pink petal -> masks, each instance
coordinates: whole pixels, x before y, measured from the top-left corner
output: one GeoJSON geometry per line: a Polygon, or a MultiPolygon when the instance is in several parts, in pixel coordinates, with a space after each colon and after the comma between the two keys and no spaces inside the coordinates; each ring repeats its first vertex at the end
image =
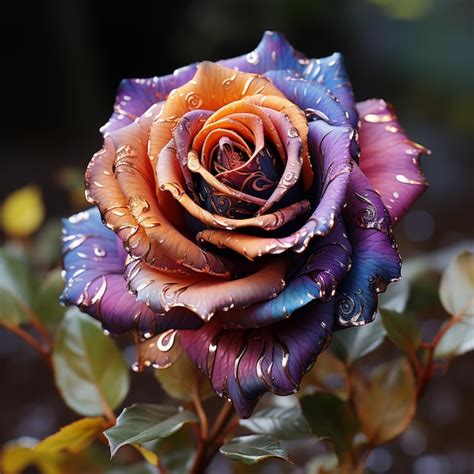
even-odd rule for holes
{"type": "Polygon", "coordinates": [[[359,141],[361,149],[360,168],[368,178],[377,191],[381,194],[382,199],[389,212],[394,224],[426,189],[427,183],[419,166],[419,158],[421,154],[429,155],[430,151],[409,139],[399,125],[392,106],[381,100],[373,99],[357,104],[357,108],[360,116],[361,124],[359,132],[359,141]]]}

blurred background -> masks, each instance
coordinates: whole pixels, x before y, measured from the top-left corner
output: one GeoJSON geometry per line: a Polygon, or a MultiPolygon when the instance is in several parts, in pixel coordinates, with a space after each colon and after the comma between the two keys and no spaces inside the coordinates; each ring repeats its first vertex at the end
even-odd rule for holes
{"type": "MultiPolygon", "coordinates": [[[[2,4],[0,35],[2,52],[2,85],[0,203],[15,189],[32,184],[42,195],[48,227],[41,237],[47,242],[55,239],[57,226],[53,219],[83,208],[82,173],[91,155],[101,147],[99,127],[107,121],[112,109],[116,88],[121,78],[159,76],[189,63],[204,59],[215,60],[242,54],[254,49],[265,29],[282,31],[297,49],[314,58],[341,51],[358,100],[381,97],[395,105],[401,123],[412,139],[432,149],[432,156],[421,159],[430,187],[396,230],[402,257],[411,257],[474,238],[472,181],[474,177],[473,153],[474,4],[472,0],[227,0],[100,2],[89,0],[44,0],[40,2],[13,1],[2,4]]],[[[417,474],[472,472],[474,464],[474,401],[473,352],[456,361],[446,377],[434,381],[421,404],[417,418],[404,437],[377,451],[368,464],[373,472],[413,472],[417,474]]],[[[75,417],[60,401],[41,362],[26,345],[0,327],[0,445],[7,440],[26,435],[42,438],[75,417]]],[[[146,377],[135,376],[133,401],[155,401],[163,395],[155,382],[150,388],[146,377]]]]}

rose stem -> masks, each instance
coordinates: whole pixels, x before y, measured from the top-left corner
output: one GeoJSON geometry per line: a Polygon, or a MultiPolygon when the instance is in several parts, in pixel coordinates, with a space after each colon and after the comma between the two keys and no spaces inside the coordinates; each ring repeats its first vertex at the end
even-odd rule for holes
{"type": "Polygon", "coordinates": [[[193,474],[201,474],[205,468],[210,462],[220,446],[216,441],[221,433],[227,425],[231,418],[234,412],[232,404],[226,401],[223,406],[216,419],[210,434],[207,438],[201,439],[198,448],[194,462],[190,472],[193,474]]]}
{"type": "Polygon", "coordinates": [[[193,401],[196,412],[199,418],[201,429],[200,435],[200,439],[207,439],[208,435],[208,421],[207,416],[204,410],[200,399],[199,388],[199,384],[197,381],[193,395],[193,401]]]}
{"type": "Polygon", "coordinates": [[[50,367],[52,368],[51,356],[49,348],[45,348],[38,340],[18,326],[5,326],[5,328],[18,336],[22,339],[27,343],[40,354],[50,367]]]}

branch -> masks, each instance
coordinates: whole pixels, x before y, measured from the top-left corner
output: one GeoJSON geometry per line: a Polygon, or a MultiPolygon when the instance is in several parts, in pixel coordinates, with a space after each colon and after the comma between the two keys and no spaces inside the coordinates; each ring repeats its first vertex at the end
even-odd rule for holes
{"type": "Polygon", "coordinates": [[[464,311],[461,311],[458,315],[453,315],[451,319],[446,322],[439,330],[431,342],[422,344],[422,346],[428,351],[428,355],[427,360],[422,370],[417,391],[417,398],[420,398],[424,391],[428,382],[432,375],[433,369],[433,365],[434,353],[437,346],[441,340],[448,330],[462,319],[464,315],[464,311]]]}
{"type": "Polygon", "coordinates": [[[222,435],[232,417],[234,410],[232,404],[226,401],[216,419],[213,427],[209,436],[200,440],[200,441],[194,462],[190,472],[193,474],[202,474],[207,465],[209,464],[222,443],[222,435]]]}
{"type": "Polygon", "coordinates": [[[204,410],[200,399],[199,392],[199,384],[197,381],[193,396],[193,402],[195,410],[199,418],[201,429],[200,438],[205,440],[208,436],[208,421],[207,416],[204,410]]]}
{"type": "MultiPolygon", "coordinates": [[[[50,368],[52,369],[52,362],[51,357],[50,346],[46,347],[42,344],[34,337],[20,327],[15,325],[10,326],[4,325],[5,328],[15,334],[22,339],[41,355],[50,368]]],[[[2,325],[0,322],[0,326],[2,325]]]]}

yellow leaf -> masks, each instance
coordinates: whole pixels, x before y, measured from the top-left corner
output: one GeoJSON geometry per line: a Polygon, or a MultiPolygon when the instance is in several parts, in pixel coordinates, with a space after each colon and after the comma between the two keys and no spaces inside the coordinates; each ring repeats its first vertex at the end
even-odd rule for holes
{"type": "Polygon", "coordinates": [[[13,191],[4,201],[2,207],[2,214],[1,218],[3,227],[6,234],[17,237],[24,237],[29,235],[36,231],[43,221],[45,216],[45,211],[40,190],[35,186],[30,185],[13,191]]]}
{"type": "Polygon", "coordinates": [[[377,445],[385,443],[396,437],[407,428],[416,411],[416,393],[414,376],[406,359],[401,358],[378,367],[372,372],[368,381],[364,379],[354,371],[352,379],[354,391],[354,404],[364,433],[370,442],[377,445]]]}
{"type": "Polygon", "coordinates": [[[30,464],[34,461],[34,455],[30,448],[16,444],[12,444],[5,447],[2,453],[1,463],[2,471],[6,474],[14,474],[19,473],[22,471],[30,464]]]}
{"type": "Polygon", "coordinates": [[[62,472],[59,466],[60,459],[56,455],[52,455],[48,453],[40,453],[35,451],[35,448],[28,445],[19,440],[8,444],[3,450],[0,464],[3,474],[21,474],[28,466],[33,465],[37,466],[42,474],[61,474],[62,472]]]}
{"type": "Polygon", "coordinates": [[[76,453],[80,452],[93,442],[97,435],[103,431],[106,427],[106,421],[101,417],[91,417],[82,419],[63,427],[57,432],[41,441],[33,450],[44,453],[57,453],[63,451],[71,453],[76,453]]]}
{"type": "Polygon", "coordinates": [[[138,444],[133,444],[134,448],[136,448],[141,454],[146,461],[150,464],[154,466],[159,466],[159,459],[157,455],[153,452],[142,446],[138,444]]]}

